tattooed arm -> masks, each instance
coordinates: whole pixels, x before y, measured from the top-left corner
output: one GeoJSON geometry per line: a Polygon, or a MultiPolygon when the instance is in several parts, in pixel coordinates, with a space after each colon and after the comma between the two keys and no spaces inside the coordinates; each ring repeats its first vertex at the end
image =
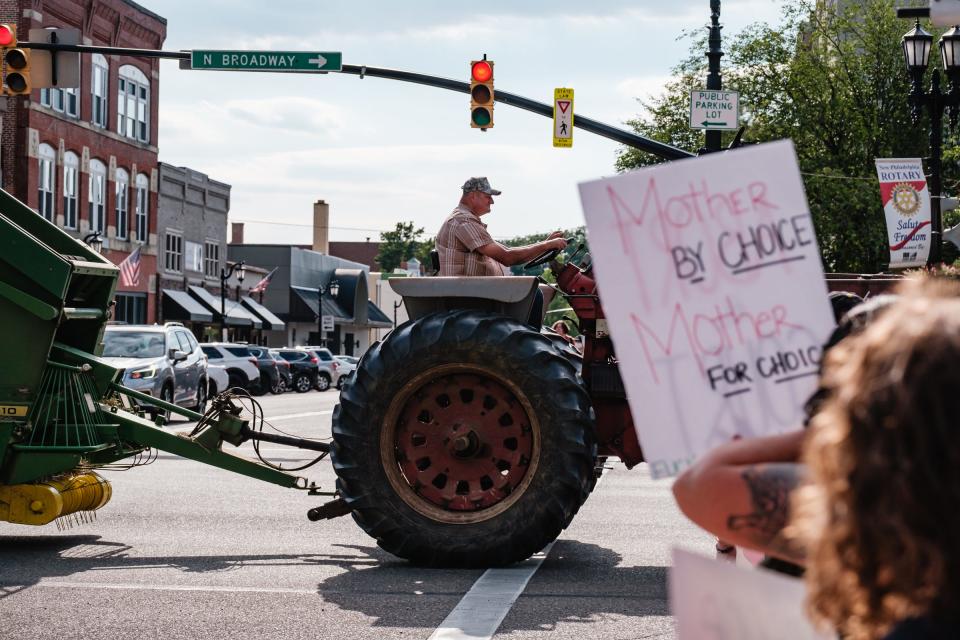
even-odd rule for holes
{"type": "Polygon", "coordinates": [[[681,509],[692,521],[727,542],[761,551],[792,562],[803,562],[802,551],[784,538],[782,532],[789,520],[790,492],[802,482],[805,468],[797,462],[804,432],[736,441],[717,448],[709,453],[678,478],[673,487],[674,494],[681,509]]]}

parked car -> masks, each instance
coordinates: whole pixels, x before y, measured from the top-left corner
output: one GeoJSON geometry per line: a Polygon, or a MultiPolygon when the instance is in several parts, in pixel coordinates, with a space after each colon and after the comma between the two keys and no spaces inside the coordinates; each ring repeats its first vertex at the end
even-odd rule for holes
{"type": "Polygon", "coordinates": [[[275,393],[279,393],[280,376],[277,364],[267,347],[257,346],[248,346],[249,352],[257,359],[257,363],[260,373],[260,384],[250,391],[258,395],[264,394],[268,391],[275,393]]]}
{"type": "Polygon", "coordinates": [[[351,373],[356,369],[359,359],[353,356],[335,355],[334,358],[339,365],[338,370],[339,376],[336,383],[337,389],[341,389],[343,385],[344,380],[348,378],[351,373]]]}
{"type": "MultiPolygon", "coordinates": [[[[177,405],[186,407],[202,413],[206,410],[208,385],[207,380],[207,359],[194,336],[180,323],[169,322],[164,325],[106,325],[103,339],[104,347],[101,357],[111,364],[124,369],[121,384],[129,388],[177,405]]],[[[159,414],[169,417],[169,412],[151,406],[148,411],[155,415],[159,414]]]]}
{"type": "Polygon", "coordinates": [[[272,388],[271,393],[282,393],[293,388],[293,379],[291,367],[291,363],[279,355],[275,349],[269,349],[268,353],[274,359],[277,365],[279,377],[278,388],[275,392],[272,388]]]}
{"type": "Polygon", "coordinates": [[[212,397],[225,391],[230,388],[229,379],[226,369],[223,365],[211,364],[208,362],[207,368],[208,378],[208,397],[212,397]]]}
{"type": "Polygon", "coordinates": [[[277,349],[276,353],[291,364],[292,388],[299,393],[303,393],[309,391],[315,387],[318,373],[318,357],[302,349],[277,349]]]}
{"type": "Polygon", "coordinates": [[[201,348],[207,356],[209,363],[224,366],[228,375],[230,388],[238,387],[252,392],[260,382],[260,370],[257,363],[257,358],[251,354],[247,345],[234,343],[221,343],[201,343],[201,348]]]}
{"type": "Polygon", "coordinates": [[[318,360],[318,375],[316,385],[317,390],[321,391],[325,391],[334,385],[338,385],[340,376],[339,369],[339,364],[334,358],[333,354],[327,348],[316,346],[305,346],[298,348],[313,354],[318,360]]]}

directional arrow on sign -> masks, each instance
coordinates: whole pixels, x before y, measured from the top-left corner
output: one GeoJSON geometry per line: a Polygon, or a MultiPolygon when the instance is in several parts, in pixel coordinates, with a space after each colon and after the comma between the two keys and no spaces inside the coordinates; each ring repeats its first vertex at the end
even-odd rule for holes
{"type": "Polygon", "coordinates": [[[308,60],[309,64],[317,64],[318,69],[322,69],[327,63],[327,59],[318,53],[317,56],[308,60]]]}
{"type": "Polygon", "coordinates": [[[717,122],[704,121],[701,123],[704,127],[717,126],[727,126],[727,122],[717,122]]]}

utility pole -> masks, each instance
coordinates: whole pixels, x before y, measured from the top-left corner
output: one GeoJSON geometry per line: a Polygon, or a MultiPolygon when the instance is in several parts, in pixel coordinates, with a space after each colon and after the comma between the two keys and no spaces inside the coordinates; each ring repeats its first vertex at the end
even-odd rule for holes
{"type": "MultiPolygon", "coordinates": [[[[707,90],[722,90],[722,82],[720,60],[723,55],[721,48],[721,26],[719,22],[721,0],[710,0],[711,14],[711,24],[709,28],[708,51],[706,55],[708,59],[708,71],[706,86],[707,90]]],[[[705,146],[702,152],[713,152],[721,150],[721,131],[708,129],[705,133],[705,146]]]]}

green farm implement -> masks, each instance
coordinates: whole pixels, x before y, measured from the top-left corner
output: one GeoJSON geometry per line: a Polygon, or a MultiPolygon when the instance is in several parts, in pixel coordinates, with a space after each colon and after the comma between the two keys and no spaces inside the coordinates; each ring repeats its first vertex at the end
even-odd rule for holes
{"type": "MultiPolygon", "coordinates": [[[[317,492],[304,478],[280,471],[266,463],[237,456],[222,450],[223,442],[238,446],[249,439],[261,439],[320,452],[320,458],[328,452],[329,444],[264,433],[252,427],[236,397],[222,393],[202,415],[120,386],[123,371],[99,358],[104,327],[110,316],[119,269],[87,246],[68,235],[4,191],[0,190],[0,335],[5,336],[5,366],[0,367],[0,521],[40,526],[70,515],[78,519],[106,504],[112,494],[109,483],[95,471],[118,463],[135,464],[153,448],[278,485],[317,492]],[[154,405],[198,421],[190,435],[171,433],[146,418],[142,406],[154,405]]],[[[322,507],[311,515],[323,518],[322,507]]]]}

